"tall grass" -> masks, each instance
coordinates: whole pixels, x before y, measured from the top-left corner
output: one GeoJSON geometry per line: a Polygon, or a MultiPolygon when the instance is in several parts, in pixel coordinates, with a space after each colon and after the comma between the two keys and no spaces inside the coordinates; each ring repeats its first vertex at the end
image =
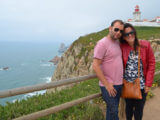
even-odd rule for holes
{"type": "MultiPolygon", "coordinates": [[[[63,103],[67,102],[83,97],[96,93],[100,92],[97,79],[93,79],[91,80],[85,81],[78,84],[77,84],[71,88],[70,88],[55,92],[55,93],[39,95],[27,98],[26,100],[24,99],[20,101],[15,101],[15,103],[11,103],[7,102],[8,103],[4,106],[0,106],[0,120],[8,120],[19,117],[23,115],[24,115],[38,111],[43,110],[47,108],[62,104],[63,103]]],[[[84,116],[93,117],[92,114],[96,118],[97,114],[98,114],[99,117],[103,119],[103,115],[101,111],[98,106],[97,106],[88,102],[83,104],[78,105],[66,110],[61,111],[63,112],[56,113],[52,115],[39,119],[42,120],[46,120],[50,119],[59,120],[77,120],[81,118],[84,118],[84,116]]],[[[97,120],[95,119],[94,119],[92,120],[97,120]]]]}

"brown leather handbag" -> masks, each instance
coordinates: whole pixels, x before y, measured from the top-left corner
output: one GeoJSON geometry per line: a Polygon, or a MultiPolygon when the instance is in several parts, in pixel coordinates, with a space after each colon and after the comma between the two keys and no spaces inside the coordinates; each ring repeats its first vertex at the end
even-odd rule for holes
{"type": "Polygon", "coordinates": [[[123,85],[121,97],[123,98],[138,99],[142,99],[142,96],[140,86],[140,47],[138,50],[138,78],[135,78],[137,79],[133,82],[128,82],[127,80],[123,79],[123,85]]]}

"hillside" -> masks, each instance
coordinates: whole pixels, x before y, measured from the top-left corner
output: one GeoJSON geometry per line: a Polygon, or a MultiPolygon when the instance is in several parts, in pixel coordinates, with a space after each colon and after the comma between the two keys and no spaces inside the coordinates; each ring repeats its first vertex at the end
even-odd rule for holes
{"type": "MultiPolygon", "coordinates": [[[[91,64],[92,63],[93,55],[93,51],[94,47],[96,44],[96,42],[108,34],[108,29],[104,29],[104,30],[94,33],[89,34],[81,37],[75,41],[74,41],[70,47],[63,55],[60,60],[54,73],[52,77],[52,81],[55,81],[68,78],[85,75],[89,74],[93,72],[91,64]]],[[[152,44],[156,57],[160,56],[160,52],[159,54],[160,48],[160,27],[136,27],[138,38],[141,39],[149,40],[152,44]]]]}

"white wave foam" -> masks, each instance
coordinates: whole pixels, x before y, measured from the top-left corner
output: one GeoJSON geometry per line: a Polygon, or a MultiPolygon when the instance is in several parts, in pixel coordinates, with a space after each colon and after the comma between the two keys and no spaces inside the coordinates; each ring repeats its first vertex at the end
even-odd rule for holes
{"type": "Polygon", "coordinates": [[[24,99],[26,99],[33,96],[38,95],[42,95],[46,93],[46,90],[41,90],[43,91],[39,91],[26,94],[21,98],[12,100],[13,103],[17,102],[15,101],[20,101],[24,99]]]}
{"type": "Polygon", "coordinates": [[[47,92],[45,91],[47,90],[43,90],[41,91],[29,93],[25,95],[24,94],[24,98],[31,97],[37,95],[42,95],[47,92]]]}
{"type": "Polygon", "coordinates": [[[12,100],[12,101],[14,104],[16,100],[17,102],[17,99],[12,100]]]}
{"type": "Polygon", "coordinates": [[[3,68],[0,68],[0,71],[3,71],[3,68]]]}
{"type": "Polygon", "coordinates": [[[40,78],[46,81],[46,83],[50,83],[51,81],[51,77],[47,77],[43,78],[40,78]]]}
{"type": "Polygon", "coordinates": [[[46,77],[46,81],[47,79],[46,83],[50,83],[51,81],[51,77],[46,77]]]}
{"type": "Polygon", "coordinates": [[[54,64],[42,64],[39,66],[45,67],[49,67],[53,65],[54,64]]]}
{"type": "Polygon", "coordinates": [[[15,99],[11,101],[13,102],[11,103],[15,103],[17,101],[21,101],[23,99],[15,99]]]}

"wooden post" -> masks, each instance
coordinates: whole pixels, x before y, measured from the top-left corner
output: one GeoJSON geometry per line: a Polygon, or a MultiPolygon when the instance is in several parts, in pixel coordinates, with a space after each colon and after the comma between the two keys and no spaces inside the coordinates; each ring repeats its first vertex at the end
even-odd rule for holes
{"type": "Polygon", "coordinates": [[[119,111],[119,119],[121,120],[125,120],[125,100],[122,98],[120,98],[119,111]]]}

